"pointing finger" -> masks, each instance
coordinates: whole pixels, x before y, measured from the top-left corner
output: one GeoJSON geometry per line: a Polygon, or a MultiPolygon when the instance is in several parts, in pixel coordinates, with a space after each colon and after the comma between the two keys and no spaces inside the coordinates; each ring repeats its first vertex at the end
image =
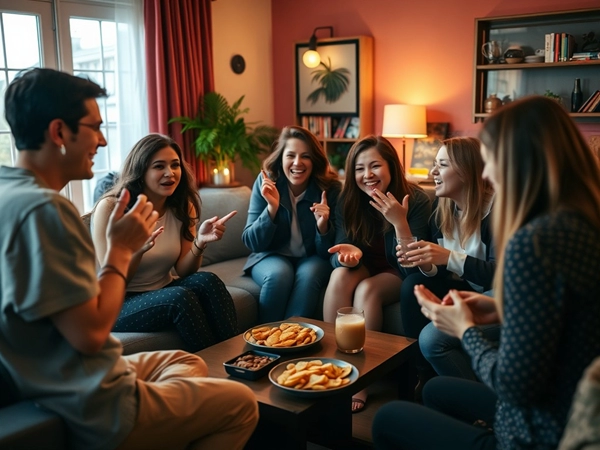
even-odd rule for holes
{"type": "Polygon", "coordinates": [[[327,200],[326,191],[323,191],[322,194],[321,204],[326,205],[328,205],[327,200]]]}
{"type": "Polygon", "coordinates": [[[233,211],[232,211],[225,216],[224,216],[216,223],[223,224],[227,222],[227,221],[237,214],[237,211],[235,210],[233,211]]]}

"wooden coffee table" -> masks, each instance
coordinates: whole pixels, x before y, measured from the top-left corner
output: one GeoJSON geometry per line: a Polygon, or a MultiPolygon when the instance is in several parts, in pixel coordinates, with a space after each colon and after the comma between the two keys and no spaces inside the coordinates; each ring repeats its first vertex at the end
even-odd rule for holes
{"type": "Polygon", "coordinates": [[[252,389],[258,400],[260,416],[259,426],[246,448],[269,448],[269,444],[281,442],[281,448],[305,450],[308,440],[330,448],[347,448],[352,442],[351,396],[394,370],[410,359],[416,348],[416,340],[395,335],[371,331],[367,331],[364,350],[357,354],[345,354],[337,350],[334,332],[334,324],[300,317],[292,317],[289,321],[307,322],[321,327],[326,332],[319,344],[305,351],[283,354],[279,362],[302,357],[327,358],[341,359],[352,364],[358,369],[359,377],[356,382],[332,396],[315,399],[299,398],[272,385],[267,376],[255,381],[251,381],[229,376],[224,370],[223,363],[252,348],[243,339],[242,334],[205,349],[197,353],[208,364],[209,376],[217,378],[229,378],[245,384],[252,389]]]}

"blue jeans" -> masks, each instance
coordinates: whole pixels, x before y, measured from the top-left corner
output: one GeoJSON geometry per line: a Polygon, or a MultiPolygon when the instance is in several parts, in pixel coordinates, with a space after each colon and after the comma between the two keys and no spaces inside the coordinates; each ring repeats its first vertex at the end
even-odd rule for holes
{"type": "MultiPolygon", "coordinates": [[[[462,348],[460,339],[448,335],[440,331],[431,322],[422,329],[418,339],[421,352],[425,358],[439,375],[463,378],[469,380],[477,381],[478,380],[471,366],[471,360],[469,356],[462,348]]],[[[480,326],[480,328],[487,339],[494,341],[499,341],[500,337],[500,324],[480,326]]]]}
{"type": "Polygon", "coordinates": [[[269,322],[282,320],[292,316],[314,317],[321,292],[327,285],[332,268],[328,260],[323,259],[316,255],[300,258],[296,258],[279,255],[270,255],[259,262],[251,268],[251,275],[254,281],[261,286],[259,302],[259,322],[269,322]]]}
{"type": "Polygon", "coordinates": [[[148,332],[175,329],[185,344],[187,351],[195,352],[234,336],[238,333],[236,312],[233,300],[222,281],[215,274],[208,272],[197,272],[188,276],[174,280],[166,286],[160,289],[139,293],[127,293],[119,316],[113,328],[116,332],[148,332]]]}
{"type": "Polygon", "coordinates": [[[494,433],[485,426],[473,426],[474,422],[481,420],[492,427],[497,397],[493,391],[481,383],[450,377],[437,377],[429,381],[425,386],[423,392],[424,406],[408,402],[395,401],[382,406],[375,415],[372,428],[373,443],[376,449],[395,450],[448,449],[465,450],[469,449],[488,450],[496,449],[497,443],[494,433]]]}

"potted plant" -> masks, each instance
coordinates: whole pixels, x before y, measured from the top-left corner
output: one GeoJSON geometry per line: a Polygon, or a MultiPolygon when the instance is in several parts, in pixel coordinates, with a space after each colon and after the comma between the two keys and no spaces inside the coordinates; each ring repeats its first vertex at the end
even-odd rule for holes
{"type": "Polygon", "coordinates": [[[244,95],[231,105],[227,101],[220,93],[210,92],[200,97],[198,112],[195,117],[182,116],[171,119],[169,123],[178,122],[182,124],[182,133],[191,131],[195,134],[194,147],[196,156],[205,162],[214,164],[213,175],[213,184],[229,184],[229,165],[233,163],[239,158],[243,166],[253,170],[259,170],[261,162],[259,155],[269,150],[278,134],[278,130],[272,126],[262,125],[253,127],[254,123],[246,123],[242,115],[248,113],[249,109],[241,107],[244,95]]]}

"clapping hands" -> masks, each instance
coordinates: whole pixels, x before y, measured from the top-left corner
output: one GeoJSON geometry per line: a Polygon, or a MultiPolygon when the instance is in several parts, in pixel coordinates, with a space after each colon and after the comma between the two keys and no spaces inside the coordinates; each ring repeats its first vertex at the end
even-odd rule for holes
{"type": "Polygon", "coordinates": [[[421,307],[421,311],[426,318],[430,319],[439,330],[460,339],[467,329],[475,325],[498,323],[499,319],[494,299],[475,292],[450,290],[448,294],[441,300],[430,291],[422,285],[416,285],[414,292],[421,307]]]}

